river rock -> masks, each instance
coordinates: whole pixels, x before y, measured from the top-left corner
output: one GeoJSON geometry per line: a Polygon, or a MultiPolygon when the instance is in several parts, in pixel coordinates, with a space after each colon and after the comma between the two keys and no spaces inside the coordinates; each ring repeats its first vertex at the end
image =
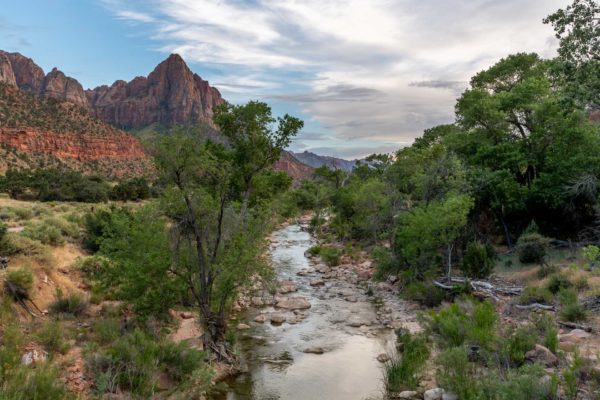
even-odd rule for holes
{"type": "Polygon", "coordinates": [[[310,283],[311,286],[322,286],[324,285],[324,281],[321,279],[313,279],[315,280],[311,280],[310,283]]]}
{"type": "Polygon", "coordinates": [[[304,353],[315,354],[319,354],[319,355],[324,353],[324,349],[320,347],[310,347],[303,350],[304,353]]]}
{"type": "Polygon", "coordinates": [[[45,351],[37,349],[32,349],[34,350],[29,351],[22,355],[21,362],[24,365],[28,365],[35,364],[46,361],[47,357],[47,353],[45,351]]]}
{"type": "Polygon", "coordinates": [[[378,355],[376,359],[380,362],[383,363],[390,361],[390,359],[391,359],[389,355],[385,353],[382,353],[378,355]]]}
{"type": "Polygon", "coordinates": [[[251,301],[252,306],[259,307],[261,307],[265,305],[265,302],[263,298],[261,297],[253,297],[252,296],[251,301]]]}
{"type": "Polygon", "coordinates": [[[268,316],[265,314],[258,314],[254,319],[255,322],[262,323],[266,322],[268,320],[268,316]]]}
{"type": "Polygon", "coordinates": [[[242,323],[240,323],[240,325],[239,323],[237,327],[238,329],[239,330],[245,330],[250,329],[250,326],[246,324],[242,323]]]}
{"type": "Polygon", "coordinates": [[[282,298],[278,299],[277,304],[276,302],[276,307],[291,310],[296,310],[307,309],[311,308],[311,304],[306,298],[299,296],[295,297],[290,297],[282,298]]]}
{"type": "Polygon", "coordinates": [[[442,400],[443,398],[444,390],[440,388],[434,388],[436,389],[431,389],[424,392],[424,400],[442,400]]]}
{"type": "Polygon", "coordinates": [[[276,325],[280,325],[286,321],[286,316],[279,314],[272,314],[270,318],[271,324],[276,325]]]}
{"type": "Polygon", "coordinates": [[[293,281],[288,280],[286,281],[282,281],[280,284],[279,293],[281,294],[285,294],[297,291],[297,287],[293,281]]]}
{"type": "Polygon", "coordinates": [[[189,319],[193,318],[193,314],[192,313],[188,311],[185,311],[180,313],[180,317],[183,319],[189,319]]]}

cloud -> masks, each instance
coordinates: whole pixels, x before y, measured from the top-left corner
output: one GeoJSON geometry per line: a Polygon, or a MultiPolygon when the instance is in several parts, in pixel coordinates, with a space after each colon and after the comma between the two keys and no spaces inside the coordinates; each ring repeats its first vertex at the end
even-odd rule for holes
{"type": "MultiPolygon", "coordinates": [[[[363,152],[357,139],[366,139],[374,149],[409,143],[429,126],[453,121],[455,100],[466,87],[471,76],[509,54],[520,51],[534,51],[546,57],[554,56],[556,44],[551,28],[540,22],[546,15],[567,4],[569,0],[506,0],[501,2],[493,0],[369,0],[127,0],[100,0],[120,19],[148,25],[160,51],[180,53],[188,62],[210,68],[212,76],[203,76],[218,84],[229,100],[238,101],[260,98],[276,104],[291,104],[302,112],[311,129],[326,135],[331,145],[319,148],[334,151],[334,144],[344,143],[346,154],[363,152]]],[[[310,138],[300,139],[307,146],[313,145],[310,138]]]]}

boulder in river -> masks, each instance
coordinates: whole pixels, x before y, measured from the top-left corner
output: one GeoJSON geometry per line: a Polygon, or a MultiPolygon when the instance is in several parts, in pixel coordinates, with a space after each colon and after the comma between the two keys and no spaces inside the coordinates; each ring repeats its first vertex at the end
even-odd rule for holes
{"type": "Polygon", "coordinates": [[[239,323],[237,327],[238,329],[239,330],[245,330],[250,329],[250,326],[246,324],[242,323],[240,323],[240,325],[239,323]]]}
{"type": "Polygon", "coordinates": [[[320,347],[310,347],[303,350],[304,353],[315,354],[319,354],[319,355],[324,353],[324,349],[320,347]]]}
{"type": "Polygon", "coordinates": [[[255,322],[262,323],[266,322],[268,320],[268,316],[264,314],[258,314],[254,319],[255,322]]]}
{"type": "Polygon", "coordinates": [[[290,310],[294,310],[309,309],[311,306],[310,302],[305,298],[300,296],[294,297],[286,297],[278,299],[277,304],[276,302],[276,307],[290,310]]]}
{"type": "Polygon", "coordinates": [[[271,324],[275,325],[279,325],[283,324],[286,320],[286,316],[279,314],[272,314],[270,318],[271,324]]]}
{"type": "Polygon", "coordinates": [[[425,391],[424,396],[424,400],[442,400],[444,392],[444,390],[440,388],[436,388],[425,391]]]}

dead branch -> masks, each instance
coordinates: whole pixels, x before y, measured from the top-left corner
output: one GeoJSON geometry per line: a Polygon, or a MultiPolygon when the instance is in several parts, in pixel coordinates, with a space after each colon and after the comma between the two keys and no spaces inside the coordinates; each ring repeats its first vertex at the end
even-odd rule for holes
{"type": "Polygon", "coordinates": [[[558,324],[565,327],[572,329],[580,329],[590,333],[593,331],[592,327],[585,325],[564,321],[557,321],[558,324]]]}

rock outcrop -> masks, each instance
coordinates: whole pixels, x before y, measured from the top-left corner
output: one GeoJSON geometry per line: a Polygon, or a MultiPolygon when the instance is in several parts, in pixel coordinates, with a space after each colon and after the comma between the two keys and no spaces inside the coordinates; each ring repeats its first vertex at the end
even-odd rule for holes
{"type": "Polygon", "coordinates": [[[279,171],[283,171],[287,173],[296,181],[298,181],[309,178],[313,174],[314,170],[313,168],[298,161],[294,156],[287,152],[283,152],[280,158],[274,165],[274,169],[279,171]]]}
{"type": "Polygon", "coordinates": [[[148,77],[137,77],[128,83],[121,80],[117,81],[110,86],[102,86],[86,92],[87,98],[94,113],[101,119],[118,127],[127,128],[139,128],[157,123],[163,125],[186,124],[203,122],[211,125],[214,109],[224,101],[220,95],[219,91],[190,70],[180,55],[173,54],[164,61],[158,65],[148,77]]]}
{"type": "Polygon", "coordinates": [[[12,70],[12,65],[7,55],[3,53],[0,53],[0,82],[3,82],[11,86],[17,86],[16,80],[13,69],[12,70]]]}

